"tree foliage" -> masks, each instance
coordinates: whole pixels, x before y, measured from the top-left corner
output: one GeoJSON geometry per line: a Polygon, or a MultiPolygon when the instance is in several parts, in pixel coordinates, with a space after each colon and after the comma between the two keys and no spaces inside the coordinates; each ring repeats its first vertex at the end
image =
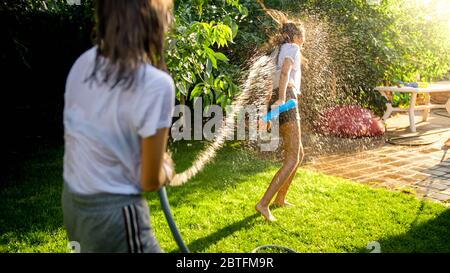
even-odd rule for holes
{"type": "Polygon", "coordinates": [[[224,107],[229,104],[239,90],[233,78],[238,68],[229,63],[229,58],[221,51],[232,43],[238,32],[238,23],[248,15],[247,9],[239,3],[239,0],[181,0],[176,2],[175,9],[175,25],[168,38],[169,47],[167,53],[167,60],[168,68],[175,80],[177,88],[177,96],[180,101],[184,97],[187,101],[191,101],[198,97],[202,97],[205,105],[218,104],[224,107]]]}
{"type": "Polygon", "coordinates": [[[342,41],[347,41],[347,49],[342,49],[337,43],[334,61],[339,62],[345,51],[351,51],[357,56],[352,63],[347,63],[347,72],[349,76],[349,84],[357,91],[352,94],[362,105],[372,108],[379,113],[383,105],[383,100],[373,89],[376,85],[393,84],[399,81],[417,81],[419,76],[421,81],[436,81],[447,77],[450,66],[450,3],[446,0],[348,0],[330,1],[308,0],[289,1],[279,0],[269,0],[265,2],[272,7],[289,10],[292,15],[301,16],[307,14],[317,14],[324,20],[332,23],[337,34],[342,37],[342,41]]]}
{"type": "MultiPolygon", "coordinates": [[[[416,81],[419,74],[422,81],[438,80],[447,74],[450,66],[450,3],[445,0],[403,0],[395,1],[379,0],[348,0],[330,1],[308,0],[289,1],[285,0],[265,0],[267,6],[290,11],[290,15],[301,17],[306,14],[316,14],[325,21],[332,23],[337,34],[347,41],[348,49],[357,56],[352,63],[347,63],[348,83],[354,91],[351,95],[365,106],[381,109],[384,100],[372,90],[374,86],[399,81],[416,81]]],[[[188,103],[198,97],[202,97],[206,105],[214,103],[224,106],[228,104],[239,91],[237,84],[242,65],[266,39],[267,30],[274,27],[273,21],[265,15],[255,0],[176,0],[174,4],[174,25],[167,39],[168,48],[166,58],[169,71],[176,81],[177,98],[188,103]]],[[[46,65],[39,56],[60,54],[65,57],[53,59],[54,67],[69,67],[75,55],[87,49],[93,26],[93,0],[81,0],[81,6],[70,5],[64,0],[2,0],[0,4],[6,40],[2,45],[2,59],[5,71],[11,71],[12,67],[38,72],[46,65]]],[[[340,63],[339,55],[344,55],[338,44],[335,48],[336,63],[340,63]]]]}

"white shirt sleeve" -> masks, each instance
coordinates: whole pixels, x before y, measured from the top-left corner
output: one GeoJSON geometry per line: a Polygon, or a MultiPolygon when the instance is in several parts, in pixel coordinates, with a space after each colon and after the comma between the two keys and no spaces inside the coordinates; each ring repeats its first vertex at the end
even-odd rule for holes
{"type": "Polygon", "coordinates": [[[175,99],[175,87],[172,78],[165,73],[163,78],[161,77],[147,86],[141,93],[136,100],[134,109],[132,113],[132,119],[137,132],[142,138],[146,138],[156,134],[156,130],[163,128],[171,128],[175,99]]]}
{"type": "MultiPolygon", "coordinates": [[[[295,78],[298,78],[298,83],[300,80],[299,76],[300,70],[300,49],[299,45],[286,43],[281,46],[279,51],[276,70],[273,75],[273,81],[272,81],[274,89],[279,88],[279,83],[281,72],[281,68],[286,58],[292,61],[293,67],[292,65],[292,70],[290,75],[288,81],[296,82],[295,78]],[[291,76],[295,75],[296,77],[291,76]]],[[[299,90],[299,84],[296,84],[296,85],[299,90]]]]}
{"type": "Polygon", "coordinates": [[[281,48],[279,59],[279,66],[281,67],[283,64],[285,59],[287,58],[291,60],[294,65],[294,68],[297,63],[296,61],[298,60],[300,52],[300,48],[297,45],[293,44],[284,44],[281,48]]]}

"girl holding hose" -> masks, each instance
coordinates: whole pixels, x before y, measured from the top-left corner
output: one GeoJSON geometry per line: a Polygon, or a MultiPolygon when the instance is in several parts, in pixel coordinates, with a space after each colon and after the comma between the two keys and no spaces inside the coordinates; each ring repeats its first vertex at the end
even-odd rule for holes
{"type": "Polygon", "coordinates": [[[162,252],[152,232],[148,205],[142,193],[157,190],[173,178],[174,172],[172,161],[165,151],[175,100],[174,80],[164,71],[163,49],[165,32],[169,23],[172,0],[96,0],[96,33],[95,46],[80,56],[72,67],[66,82],[64,113],[65,145],[64,164],[64,188],[62,196],[64,223],[70,241],[79,242],[81,252],[162,252]]]}

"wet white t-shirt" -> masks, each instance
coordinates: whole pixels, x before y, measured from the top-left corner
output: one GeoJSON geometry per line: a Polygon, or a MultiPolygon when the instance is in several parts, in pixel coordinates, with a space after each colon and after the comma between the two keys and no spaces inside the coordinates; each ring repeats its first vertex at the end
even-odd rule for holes
{"type": "Polygon", "coordinates": [[[296,94],[300,94],[301,82],[301,55],[300,48],[297,44],[293,43],[285,43],[280,47],[277,61],[276,70],[274,74],[273,83],[273,87],[274,89],[279,87],[279,81],[281,72],[281,68],[283,64],[285,59],[287,58],[291,60],[293,64],[291,71],[288,77],[288,83],[290,83],[294,86],[296,90],[295,89],[296,94]]]}
{"type": "Polygon", "coordinates": [[[79,57],[72,68],[66,81],[64,116],[65,142],[64,167],[64,181],[74,193],[85,194],[107,193],[116,194],[137,194],[141,192],[140,181],[140,139],[154,135],[158,129],[169,128],[171,124],[175,100],[175,92],[173,80],[167,73],[157,69],[149,64],[141,66],[133,88],[127,91],[124,87],[116,87],[111,90],[111,83],[99,84],[86,80],[91,73],[94,65],[96,54],[96,48],[92,48],[79,57]]]}

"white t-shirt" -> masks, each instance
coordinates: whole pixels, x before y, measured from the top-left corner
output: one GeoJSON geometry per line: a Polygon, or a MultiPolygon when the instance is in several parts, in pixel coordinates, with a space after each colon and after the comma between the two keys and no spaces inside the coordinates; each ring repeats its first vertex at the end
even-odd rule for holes
{"type": "Polygon", "coordinates": [[[64,180],[72,191],[81,194],[109,193],[116,194],[137,194],[141,192],[140,181],[140,139],[154,135],[158,129],[171,127],[175,98],[175,92],[173,80],[168,74],[148,64],[140,67],[133,88],[127,91],[122,87],[116,87],[111,90],[111,83],[99,84],[86,80],[91,73],[94,65],[96,54],[95,46],[80,56],[73,66],[67,78],[65,94],[64,119],[65,137],[64,172],[64,180]]]}
{"type": "Polygon", "coordinates": [[[301,89],[301,55],[300,48],[297,44],[293,43],[285,43],[280,47],[277,62],[276,70],[274,74],[273,81],[273,87],[274,89],[279,87],[279,81],[281,72],[281,68],[283,64],[285,59],[287,58],[291,60],[293,64],[291,71],[288,78],[288,83],[292,83],[295,88],[295,93],[300,95],[301,89]]]}

